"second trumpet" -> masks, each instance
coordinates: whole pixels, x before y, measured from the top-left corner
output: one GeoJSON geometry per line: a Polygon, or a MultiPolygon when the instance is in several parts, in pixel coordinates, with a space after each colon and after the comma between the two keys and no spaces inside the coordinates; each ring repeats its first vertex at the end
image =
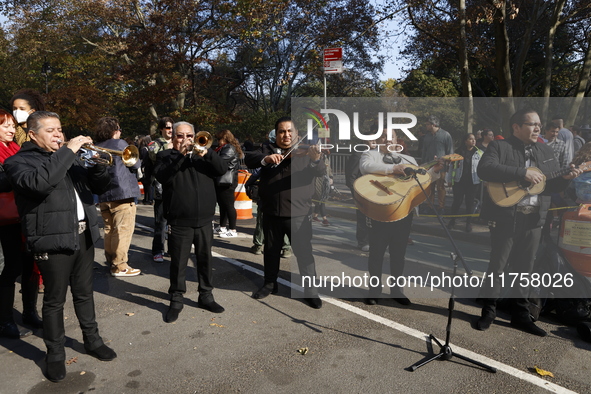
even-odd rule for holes
{"type": "Polygon", "coordinates": [[[94,153],[91,158],[86,158],[84,154],[80,157],[84,160],[87,161],[91,164],[114,165],[113,155],[120,156],[124,165],[127,167],[131,167],[135,165],[139,158],[139,152],[136,146],[132,145],[128,145],[123,151],[118,151],[101,147],[91,144],[82,144],[81,150],[83,149],[94,153]]]}

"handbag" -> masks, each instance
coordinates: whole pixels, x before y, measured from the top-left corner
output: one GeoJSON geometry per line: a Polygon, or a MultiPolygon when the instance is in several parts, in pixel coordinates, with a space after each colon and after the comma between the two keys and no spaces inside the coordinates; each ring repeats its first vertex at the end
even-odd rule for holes
{"type": "Polygon", "coordinates": [[[15,201],[13,192],[7,192],[5,193],[0,193],[0,226],[18,223],[20,219],[15,201]]]}
{"type": "Polygon", "coordinates": [[[234,171],[232,170],[228,170],[224,175],[217,177],[216,178],[216,185],[221,186],[231,186],[233,183],[234,175],[234,171]]]}

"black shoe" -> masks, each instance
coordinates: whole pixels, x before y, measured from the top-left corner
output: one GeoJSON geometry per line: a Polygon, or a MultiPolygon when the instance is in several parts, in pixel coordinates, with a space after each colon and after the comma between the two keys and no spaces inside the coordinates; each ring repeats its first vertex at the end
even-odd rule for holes
{"type": "Polygon", "coordinates": [[[547,336],[547,332],[535,325],[534,321],[528,320],[511,320],[511,326],[531,334],[538,336],[543,337],[547,336]]]}
{"type": "Polygon", "coordinates": [[[365,300],[365,304],[370,305],[376,305],[378,302],[379,301],[375,298],[366,298],[365,300]]]}
{"type": "Polygon", "coordinates": [[[104,344],[93,350],[90,350],[85,347],[87,354],[88,354],[102,361],[110,361],[116,358],[118,356],[117,355],[114,350],[113,350],[104,344]]]}
{"type": "Polygon", "coordinates": [[[495,318],[495,316],[491,314],[484,314],[484,315],[480,317],[476,323],[476,329],[482,331],[489,329],[493,322],[495,318]]]}
{"type": "Polygon", "coordinates": [[[314,298],[304,298],[305,303],[311,307],[315,309],[320,309],[322,306],[322,301],[321,299],[317,297],[312,297],[314,298]]]}
{"type": "Polygon", "coordinates": [[[448,230],[452,230],[454,228],[455,224],[455,219],[451,219],[448,223],[446,227],[447,227],[448,230]]]}
{"type": "Polygon", "coordinates": [[[65,360],[59,360],[61,361],[46,362],[47,366],[46,371],[46,375],[49,380],[53,382],[58,382],[64,380],[66,375],[66,371],[65,360]]]}
{"type": "Polygon", "coordinates": [[[25,328],[20,328],[13,322],[0,323],[0,336],[15,339],[23,338],[28,336],[34,333],[30,330],[25,328]]]}
{"type": "Polygon", "coordinates": [[[34,328],[43,328],[43,323],[36,310],[33,310],[29,311],[24,311],[22,315],[22,319],[23,323],[28,325],[34,328]]]}
{"type": "Polygon", "coordinates": [[[183,308],[182,307],[178,308],[174,308],[170,306],[166,314],[165,318],[165,322],[170,323],[175,322],[178,318],[179,315],[183,308]]]}
{"type": "Polygon", "coordinates": [[[205,309],[213,313],[221,313],[225,311],[225,309],[220,305],[212,299],[213,300],[207,301],[203,301],[199,300],[198,303],[198,307],[205,309]]]}
{"type": "Polygon", "coordinates": [[[277,282],[270,282],[272,283],[267,283],[256,291],[257,292],[253,293],[252,298],[257,299],[262,299],[266,297],[271,294],[277,294],[278,292],[278,286],[277,282]]]}

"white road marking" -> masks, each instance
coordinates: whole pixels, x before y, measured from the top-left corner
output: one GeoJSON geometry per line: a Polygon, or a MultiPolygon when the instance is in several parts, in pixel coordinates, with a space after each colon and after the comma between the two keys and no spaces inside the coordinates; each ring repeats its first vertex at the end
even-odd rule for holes
{"type": "MultiPolygon", "coordinates": [[[[577,393],[563,387],[545,380],[529,373],[522,371],[510,366],[468,350],[457,346],[453,346],[454,351],[467,357],[488,365],[517,378],[555,393],[577,393]]],[[[428,340],[428,334],[374,314],[336,299],[325,296],[320,296],[324,301],[338,307],[375,322],[379,323],[403,333],[422,340],[428,340]]],[[[261,276],[265,275],[263,271],[234,259],[224,256],[216,252],[212,251],[212,256],[218,258],[236,266],[261,276]]],[[[301,291],[301,287],[279,277],[278,282],[283,285],[301,291]]],[[[442,344],[446,342],[438,338],[442,344]]]]}

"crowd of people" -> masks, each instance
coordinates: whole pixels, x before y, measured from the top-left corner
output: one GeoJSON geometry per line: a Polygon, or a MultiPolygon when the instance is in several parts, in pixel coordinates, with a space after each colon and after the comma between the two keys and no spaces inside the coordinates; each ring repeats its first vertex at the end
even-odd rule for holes
{"type": "MultiPolygon", "coordinates": [[[[46,111],[39,93],[25,89],[16,93],[11,103],[13,114],[0,109],[0,192],[3,216],[0,225],[0,236],[5,262],[0,278],[0,335],[19,339],[32,332],[16,325],[13,315],[15,283],[21,275],[23,306],[22,322],[33,328],[42,328],[46,351],[46,376],[55,382],[65,379],[65,349],[64,306],[69,286],[87,354],[107,362],[118,356],[100,337],[95,316],[92,269],[95,258],[95,246],[100,237],[97,206],[103,221],[105,262],[114,278],[137,277],[142,271],[127,264],[141,195],[138,181],[144,185],[144,204],[154,205],[154,230],[151,259],[162,264],[167,253],[170,257],[169,307],[163,319],[169,323],[176,321],[183,309],[188,261],[194,246],[198,286],[197,306],[217,314],[225,310],[214,298],[212,245],[214,237],[231,238],[238,237],[234,196],[241,161],[253,172],[251,182],[256,180],[257,224],[251,252],[264,255],[264,279],[252,297],[260,300],[278,292],[280,259],[294,252],[301,276],[316,277],[316,264],[312,246],[314,220],[330,226],[323,205],[333,180],[328,154],[316,143],[297,150],[298,131],[290,117],[278,118],[268,140],[259,147],[247,143],[244,150],[230,130],[224,129],[214,134],[196,130],[194,124],[165,117],[158,121],[159,137],[142,136],[131,142],[123,140],[119,121],[111,116],[98,119],[93,137],[81,135],[66,139],[58,113],[46,111]],[[37,295],[42,279],[44,287],[42,318],[37,313],[37,295]],[[219,208],[219,226],[213,226],[217,204],[219,208]]],[[[419,155],[429,177],[431,196],[440,213],[444,209],[446,182],[453,190],[452,216],[458,213],[463,202],[469,215],[474,213],[474,202],[484,182],[526,181],[535,184],[545,180],[536,167],[547,173],[570,166],[568,174],[548,181],[545,193],[526,197],[514,206],[501,207],[485,197],[480,217],[489,221],[491,245],[488,273],[500,274],[509,263],[515,272],[531,273],[547,213],[555,194],[561,195],[570,186],[577,201],[590,200],[591,181],[575,165],[589,160],[591,143],[576,145],[587,126],[578,128],[574,135],[556,118],[543,126],[536,111],[522,108],[511,117],[511,136],[499,141],[491,130],[466,134],[455,150],[451,135],[441,127],[437,116],[427,118],[419,155]],[[445,161],[454,151],[463,158],[450,164],[445,161]]],[[[381,279],[385,252],[389,249],[389,275],[402,275],[414,212],[411,208],[400,220],[384,221],[357,213],[356,233],[359,249],[369,252],[367,272],[381,279]]],[[[387,149],[398,142],[396,135],[383,130],[369,151],[352,153],[347,164],[347,184],[355,196],[354,180],[366,174],[405,176],[409,166],[417,166],[417,160],[406,152],[387,149]]],[[[527,308],[528,294],[521,288],[514,290],[511,326],[538,336],[547,334],[532,321],[527,308]]],[[[483,308],[475,328],[486,331],[494,320],[501,287],[497,282],[490,291],[482,294],[483,308]]],[[[315,309],[323,307],[317,286],[303,286],[304,303],[315,309]]],[[[382,283],[371,283],[365,303],[376,305],[382,293],[382,283]]],[[[402,288],[392,287],[390,297],[403,305],[411,305],[402,288]]],[[[457,223],[454,217],[446,224],[451,230],[457,223]]],[[[472,231],[470,216],[464,230],[472,231]]]]}

